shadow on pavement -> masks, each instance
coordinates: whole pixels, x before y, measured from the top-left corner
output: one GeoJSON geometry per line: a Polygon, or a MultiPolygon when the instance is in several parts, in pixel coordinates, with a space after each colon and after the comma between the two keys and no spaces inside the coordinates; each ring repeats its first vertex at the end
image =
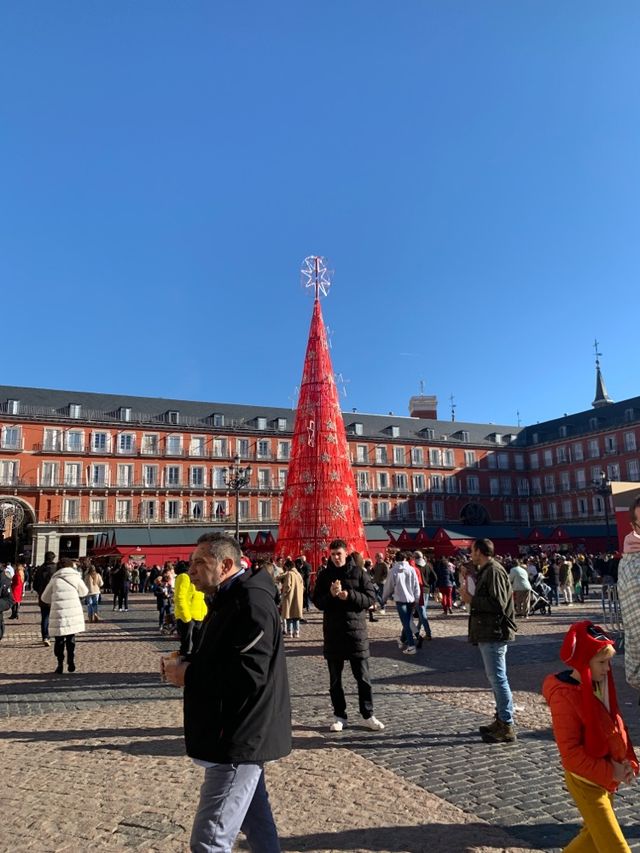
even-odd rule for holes
{"type": "Polygon", "coordinates": [[[146,728],[140,727],[138,728],[112,729],[62,729],[44,729],[28,733],[22,730],[0,730],[0,740],[17,740],[23,742],[36,742],[40,741],[55,742],[74,740],[90,740],[95,743],[95,741],[108,738],[158,736],[173,737],[183,737],[183,727],[162,727],[146,728]]]}

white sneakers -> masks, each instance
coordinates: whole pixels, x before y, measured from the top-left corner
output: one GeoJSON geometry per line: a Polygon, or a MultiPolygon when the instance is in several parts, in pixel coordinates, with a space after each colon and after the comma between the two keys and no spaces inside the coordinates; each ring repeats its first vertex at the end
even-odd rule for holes
{"type": "Polygon", "coordinates": [[[409,646],[403,650],[403,654],[408,655],[415,655],[416,653],[416,647],[414,646],[409,646]]]}
{"type": "MultiPolygon", "coordinates": [[[[363,720],[364,726],[373,731],[382,731],[386,726],[374,716],[372,716],[363,720]]],[[[330,725],[329,730],[332,732],[341,732],[347,724],[347,720],[339,717],[334,717],[334,722],[330,725]]]]}

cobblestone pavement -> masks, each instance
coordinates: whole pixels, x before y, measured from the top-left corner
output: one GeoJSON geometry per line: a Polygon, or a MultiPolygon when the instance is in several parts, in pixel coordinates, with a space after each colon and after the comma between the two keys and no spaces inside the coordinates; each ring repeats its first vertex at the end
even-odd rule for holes
{"type": "MultiPolygon", "coordinates": [[[[330,719],[326,667],[320,653],[321,627],[317,612],[302,627],[303,638],[287,645],[294,717],[294,750],[290,757],[267,767],[268,783],[284,851],[394,851],[410,853],[486,853],[560,850],[578,829],[580,820],[563,788],[557,752],[549,729],[549,716],[539,691],[543,676],[562,667],[557,657],[561,637],[570,622],[588,615],[599,617],[595,598],[590,605],[555,610],[551,616],[526,620],[507,657],[518,710],[519,743],[491,747],[478,741],[477,726],[492,716],[493,708],[476,650],[465,642],[466,618],[462,612],[446,618],[431,609],[434,639],[410,659],[400,654],[395,642],[400,623],[391,609],[371,626],[376,713],[387,725],[382,733],[371,733],[360,725],[351,677],[344,674],[351,714],[349,726],[340,735],[327,732],[330,719]]],[[[175,647],[175,641],[158,636],[154,603],[150,596],[133,596],[128,614],[102,607],[103,623],[88,626],[77,645],[78,673],[55,676],[53,651],[40,643],[36,602],[29,595],[18,622],[6,621],[5,638],[0,646],[0,752],[4,776],[1,851],[185,851],[202,772],[183,756],[180,692],[160,683],[157,675],[159,654],[175,647]]],[[[630,786],[617,799],[617,812],[634,853],[640,853],[639,789],[630,786]]],[[[621,658],[615,661],[620,700],[636,743],[640,743],[640,718],[636,695],[625,686],[621,658]]]]}

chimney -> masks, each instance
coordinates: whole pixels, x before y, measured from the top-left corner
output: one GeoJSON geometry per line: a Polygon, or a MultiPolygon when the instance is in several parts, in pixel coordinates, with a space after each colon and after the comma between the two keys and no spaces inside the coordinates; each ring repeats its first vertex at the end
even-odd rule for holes
{"type": "Polygon", "coordinates": [[[410,398],[409,405],[409,416],[417,418],[431,420],[437,420],[437,397],[434,395],[418,395],[410,398]]]}

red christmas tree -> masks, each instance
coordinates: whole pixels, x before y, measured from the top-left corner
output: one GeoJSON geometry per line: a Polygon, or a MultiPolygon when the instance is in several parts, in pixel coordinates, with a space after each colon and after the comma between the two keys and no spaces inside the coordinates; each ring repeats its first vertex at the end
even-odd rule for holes
{"type": "Polygon", "coordinates": [[[367,554],[367,546],[349,454],[348,445],[338,397],[319,298],[320,291],[326,294],[326,270],[321,258],[310,258],[306,260],[308,285],[315,287],[315,298],[294,429],[294,435],[283,504],[281,512],[276,553],[295,557],[303,552],[316,572],[331,540],[338,538],[346,541],[348,550],[367,554]]]}

